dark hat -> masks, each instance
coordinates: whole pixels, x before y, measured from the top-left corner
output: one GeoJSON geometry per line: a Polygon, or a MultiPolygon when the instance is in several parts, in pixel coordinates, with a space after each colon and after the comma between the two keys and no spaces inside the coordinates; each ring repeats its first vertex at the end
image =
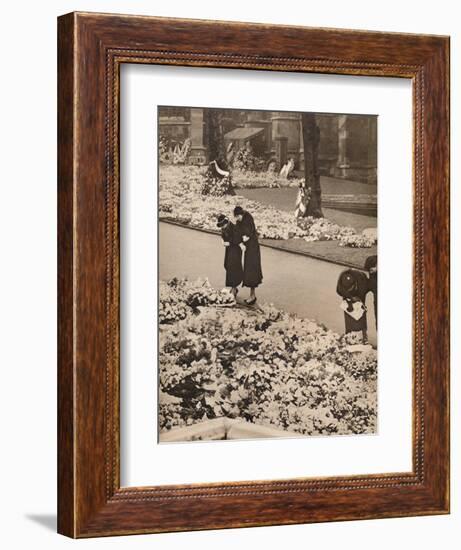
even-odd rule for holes
{"type": "Polygon", "coordinates": [[[349,292],[353,290],[356,284],[356,280],[352,273],[349,271],[344,271],[340,276],[340,281],[343,287],[346,292],[349,292]]]}
{"type": "Polygon", "coordinates": [[[234,216],[243,215],[244,211],[242,207],[240,206],[236,206],[233,211],[234,216]]]}
{"type": "Polygon", "coordinates": [[[227,217],[223,214],[220,214],[217,219],[217,227],[221,228],[226,225],[229,221],[227,217]]]}
{"type": "Polygon", "coordinates": [[[367,256],[364,266],[365,270],[370,271],[371,268],[377,268],[377,255],[367,256]]]}

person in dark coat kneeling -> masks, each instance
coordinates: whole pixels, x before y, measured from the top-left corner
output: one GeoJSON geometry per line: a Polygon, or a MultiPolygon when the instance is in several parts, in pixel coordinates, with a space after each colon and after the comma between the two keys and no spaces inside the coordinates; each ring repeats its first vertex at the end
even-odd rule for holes
{"type": "Polygon", "coordinates": [[[377,255],[367,257],[364,267],[369,275],[369,291],[371,291],[373,295],[374,308],[376,327],[378,326],[378,291],[377,284],[378,286],[377,277],[377,255]]]}
{"type": "Polygon", "coordinates": [[[241,284],[243,279],[242,256],[242,251],[240,247],[240,237],[236,228],[224,214],[219,214],[217,221],[217,226],[220,230],[225,248],[224,266],[226,273],[226,286],[231,288],[235,297],[237,295],[238,291],[237,287],[241,284]]]}
{"type": "Polygon", "coordinates": [[[256,299],[255,288],[261,284],[263,279],[261,264],[261,257],[257,231],[255,225],[254,220],[252,215],[241,207],[237,206],[234,210],[234,215],[237,222],[236,226],[245,250],[244,256],[243,279],[243,286],[250,287],[250,298],[244,301],[248,305],[252,305],[256,303],[256,299]]]}
{"type": "Polygon", "coordinates": [[[365,302],[367,294],[369,290],[369,283],[368,278],[365,273],[353,269],[349,269],[342,272],[339,277],[337,285],[337,294],[341,296],[344,300],[343,305],[345,321],[345,333],[361,331],[364,345],[368,342],[367,329],[367,316],[365,302]]]}

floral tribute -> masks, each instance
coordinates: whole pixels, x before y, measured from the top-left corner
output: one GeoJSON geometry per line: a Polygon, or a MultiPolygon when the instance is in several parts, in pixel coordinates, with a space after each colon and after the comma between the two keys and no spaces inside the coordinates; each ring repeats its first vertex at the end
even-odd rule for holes
{"type": "Polygon", "coordinates": [[[213,289],[208,280],[197,279],[195,282],[174,278],[167,282],[160,281],[159,290],[159,323],[162,324],[172,323],[184,319],[193,312],[197,312],[199,307],[208,306],[228,306],[235,305],[235,299],[232,293],[227,289],[220,291],[213,289]]]}
{"type": "Polygon", "coordinates": [[[226,195],[224,190],[222,196],[214,196],[208,195],[206,199],[206,208],[203,207],[203,187],[204,183],[202,171],[197,167],[190,167],[186,170],[178,167],[170,167],[166,169],[162,167],[160,172],[159,213],[160,220],[171,220],[186,225],[216,232],[216,218],[221,213],[232,212],[235,206],[239,205],[251,212],[253,216],[261,238],[284,240],[295,238],[301,238],[309,242],[331,240],[339,241],[341,246],[360,247],[369,247],[376,243],[376,239],[357,235],[353,228],[339,225],[331,222],[325,218],[306,218],[296,219],[293,214],[258,202],[239,195],[226,195]]]}
{"type": "Polygon", "coordinates": [[[241,147],[236,153],[233,159],[232,164],[234,168],[242,172],[249,173],[256,173],[264,169],[266,162],[263,158],[256,156],[253,151],[249,150],[245,147],[241,147]]]}
{"type": "Polygon", "coordinates": [[[219,417],[237,418],[256,424],[283,429],[305,435],[360,434],[375,433],[377,417],[377,355],[374,349],[352,352],[353,336],[340,336],[313,322],[284,312],[271,305],[263,305],[258,311],[235,307],[232,295],[214,290],[206,281],[191,281],[174,279],[160,284],[160,318],[159,361],[160,368],[159,427],[163,431],[219,417]]]}
{"type": "Polygon", "coordinates": [[[183,142],[175,140],[166,136],[159,136],[159,162],[161,163],[185,164],[191,151],[191,140],[187,137],[183,142]]]}
{"type": "Polygon", "coordinates": [[[221,177],[217,176],[210,168],[205,173],[202,178],[200,190],[200,194],[203,195],[222,197],[226,195],[233,194],[232,178],[231,174],[221,177]]]}
{"type": "Polygon", "coordinates": [[[259,172],[248,170],[246,171],[238,167],[234,170],[235,178],[235,187],[239,189],[281,188],[298,188],[299,186],[304,184],[304,178],[298,178],[290,175],[290,178],[281,177],[278,172],[260,171],[259,172]]]}
{"type": "Polygon", "coordinates": [[[354,248],[370,248],[375,245],[377,241],[376,237],[372,237],[362,233],[363,234],[357,235],[358,234],[349,235],[342,237],[339,244],[341,246],[349,247],[354,248]]]}

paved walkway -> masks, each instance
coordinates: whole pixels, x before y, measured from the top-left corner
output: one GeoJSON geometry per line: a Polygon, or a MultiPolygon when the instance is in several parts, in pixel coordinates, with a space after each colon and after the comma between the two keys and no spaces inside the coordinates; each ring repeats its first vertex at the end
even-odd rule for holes
{"type": "MultiPolygon", "coordinates": [[[[336,285],[339,274],[344,268],[338,265],[284,251],[261,247],[262,264],[264,280],[257,293],[260,302],[271,302],[278,307],[303,317],[313,319],[338,333],[344,332],[344,316],[339,307],[340,299],[336,293],[336,285]]],[[[160,258],[159,271],[160,279],[169,279],[173,277],[187,277],[191,279],[208,277],[212,286],[219,288],[224,285],[225,275],[223,266],[224,248],[219,236],[160,222],[159,227],[160,258]]],[[[376,335],[371,294],[368,299],[369,341],[376,346],[376,335]]],[[[241,293],[246,294],[249,290],[243,289],[241,293]]]]}

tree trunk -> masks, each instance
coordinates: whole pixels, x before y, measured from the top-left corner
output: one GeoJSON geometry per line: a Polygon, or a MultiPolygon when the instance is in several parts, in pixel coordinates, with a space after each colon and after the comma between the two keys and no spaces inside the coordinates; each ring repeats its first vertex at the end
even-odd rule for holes
{"type": "Polygon", "coordinates": [[[312,216],[318,218],[323,216],[321,205],[321,193],[320,178],[318,166],[318,154],[320,138],[320,131],[315,119],[315,114],[309,113],[302,113],[302,130],[304,150],[305,180],[306,189],[311,187],[311,198],[305,213],[305,217],[312,216]]]}
{"type": "Polygon", "coordinates": [[[232,183],[232,177],[226,157],[226,152],[222,127],[222,109],[204,109],[204,117],[206,133],[206,144],[208,156],[208,168],[203,178],[202,193],[204,195],[220,196],[227,195],[236,195],[232,183]],[[222,175],[222,171],[227,172],[227,175],[222,175]],[[220,171],[216,170],[219,166],[220,171]]]}
{"type": "Polygon", "coordinates": [[[206,128],[208,157],[208,162],[216,161],[221,169],[225,170],[229,170],[226,158],[226,152],[224,142],[224,138],[222,130],[222,109],[213,109],[204,109],[204,116],[206,128]]]}

